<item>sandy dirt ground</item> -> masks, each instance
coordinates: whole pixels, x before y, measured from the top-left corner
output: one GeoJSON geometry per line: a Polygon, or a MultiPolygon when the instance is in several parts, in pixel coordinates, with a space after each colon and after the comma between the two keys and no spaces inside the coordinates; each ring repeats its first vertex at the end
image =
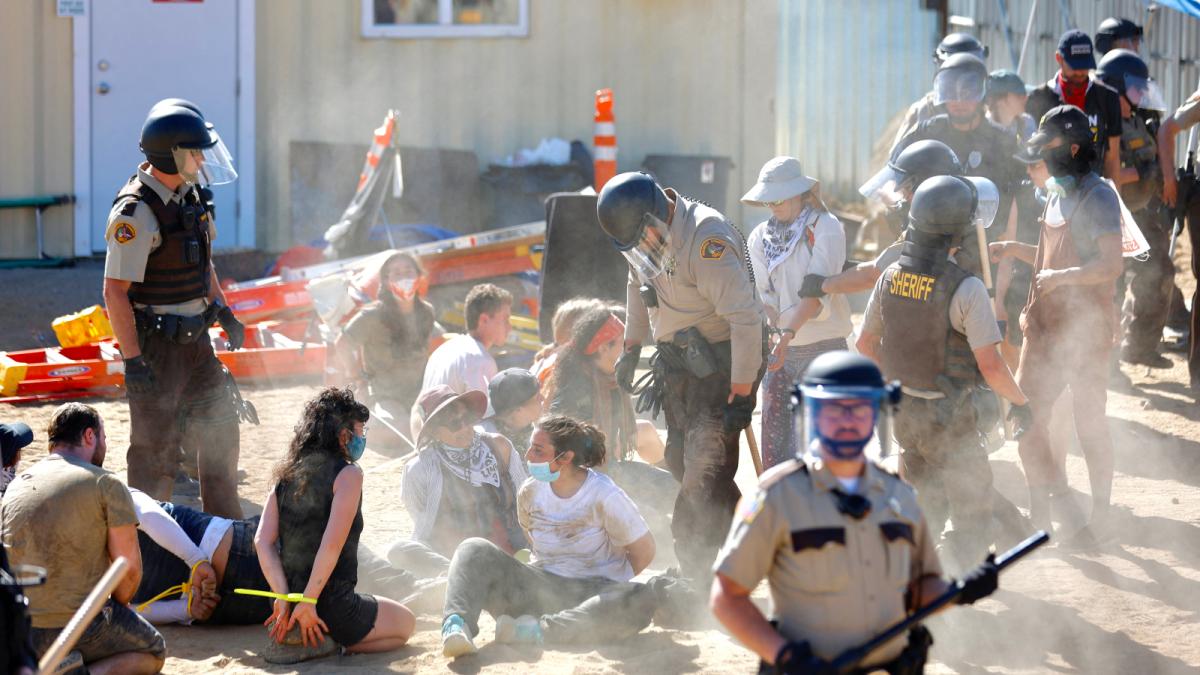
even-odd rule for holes
{"type": "MultiPolygon", "coordinates": [[[[1097,553],[1066,553],[1047,547],[1003,576],[1000,592],[973,607],[953,609],[930,622],[936,641],[930,673],[1195,673],[1200,666],[1200,472],[1200,411],[1186,391],[1187,371],[1181,354],[1171,353],[1174,369],[1154,371],[1124,366],[1132,387],[1113,386],[1108,407],[1116,448],[1115,511],[1116,543],[1097,553]]],[[[169,673],[346,672],[395,672],[628,673],[753,672],[757,660],[713,624],[684,632],[653,627],[626,642],[566,649],[518,649],[492,643],[492,620],[483,618],[478,656],[449,663],[440,655],[438,612],[419,614],[416,634],[408,647],[387,655],[336,657],[293,667],[268,666],[256,653],[266,638],[264,630],[254,627],[166,627],[169,673]]],[[[283,455],[301,404],[318,389],[306,383],[247,389],[246,395],[257,405],[263,424],[242,427],[240,488],[247,514],[258,513],[268,489],[272,467],[283,455]]],[[[364,501],[364,542],[378,553],[411,530],[411,521],[398,500],[402,468],[370,449],[362,462],[367,471],[364,501]]],[[[92,400],[105,416],[110,448],[107,468],[124,475],[129,426],[127,404],[121,399],[92,400]]],[[[1028,502],[1015,444],[1009,443],[990,457],[999,490],[1024,509],[1028,502]]],[[[26,452],[22,462],[35,461],[45,454],[44,429],[54,404],[16,407],[0,404],[0,421],[24,420],[36,430],[37,440],[26,452]]],[[[1069,479],[1082,503],[1088,503],[1086,466],[1076,448],[1068,456],[1069,479]]],[[[738,479],[743,491],[752,489],[756,479],[745,453],[738,479]]],[[[660,570],[671,563],[669,542],[659,542],[660,556],[651,567],[660,570]]],[[[1190,273],[1179,275],[1190,298],[1190,273]]],[[[179,502],[197,506],[195,499],[180,497],[179,502]]],[[[762,600],[765,586],[755,593],[762,600]]]]}

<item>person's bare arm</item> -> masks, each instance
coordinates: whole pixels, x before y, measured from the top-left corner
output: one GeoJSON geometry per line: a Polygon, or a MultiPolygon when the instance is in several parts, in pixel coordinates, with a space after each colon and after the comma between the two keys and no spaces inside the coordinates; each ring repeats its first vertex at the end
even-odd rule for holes
{"type": "Polygon", "coordinates": [[[749,597],[752,589],[747,589],[723,574],[717,573],[713,581],[710,596],[710,608],[713,614],[731,634],[767,663],[773,664],[781,648],[786,644],[786,640],[774,629],[749,597]]]}
{"type": "Polygon", "coordinates": [[[997,241],[989,244],[989,252],[993,261],[1000,262],[1010,257],[1024,262],[1032,267],[1036,262],[1037,246],[1016,241],[997,241]]]}
{"type": "Polygon", "coordinates": [[[136,524],[113,527],[107,529],[107,549],[110,560],[115,560],[119,557],[125,557],[129,565],[126,574],[111,594],[112,599],[122,604],[127,604],[131,602],[140,584],[142,573],[142,563],[138,541],[136,524]]]}
{"type": "Polygon", "coordinates": [[[1113,136],[1108,139],[1108,149],[1105,155],[1104,162],[1104,175],[1120,186],[1121,175],[1120,156],[1120,136],[1113,136]]]}
{"type": "MultiPolygon", "coordinates": [[[[1007,312],[1004,301],[1007,295],[1011,282],[1013,270],[1013,260],[1006,257],[1000,259],[997,274],[994,297],[994,311],[998,320],[1008,321],[1007,312]]],[[[1001,239],[1009,242],[1016,239],[1018,209],[1014,198],[1007,225],[1001,239]]]]}
{"type": "Polygon", "coordinates": [[[981,373],[989,386],[994,392],[1006,400],[1017,405],[1025,405],[1028,400],[1018,385],[999,351],[998,342],[972,350],[981,373]]]}
{"type": "MultiPolygon", "coordinates": [[[[277,547],[279,528],[279,511],[274,489],[269,494],[254,537],[254,544],[260,567],[272,593],[289,594],[288,584],[277,547]]],[[[272,615],[263,624],[269,626],[269,637],[280,643],[286,634],[290,608],[286,600],[274,599],[272,615]]]]}
{"type": "Polygon", "coordinates": [[[1160,127],[1157,136],[1157,146],[1158,158],[1163,178],[1163,200],[1169,207],[1174,207],[1176,203],[1177,193],[1175,139],[1181,129],[1173,117],[1168,117],[1160,127]]]}
{"type": "Polygon", "coordinates": [[[827,294],[850,294],[870,290],[877,281],[880,274],[873,261],[866,261],[859,264],[855,267],[825,279],[822,285],[822,290],[827,294]]]}
{"type": "Polygon", "coordinates": [[[105,277],[103,284],[103,295],[108,316],[124,359],[130,359],[140,356],[140,351],[132,305],[127,293],[132,282],[105,277]]]}
{"type": "Polygon", "coordinates": [[[648,532],[641,537],[630,544],[626,548],[626,554],[635,575],[640,573],[650,564],[654,557],[656,552],[656,545],[652,534],[648,532]]]}
{"type": "Polygon", "coordinates": [[[1096,242],[1099,253],[1093,260],[1081,266],[1057,270],[1043,270],[1037,274],[1035,282],[1040,291],[1046,292],[1062,285],[1089,285],[1114,281],[1123,271],[1120,234],[1106,234],[1097,238],[1096,242]]]}

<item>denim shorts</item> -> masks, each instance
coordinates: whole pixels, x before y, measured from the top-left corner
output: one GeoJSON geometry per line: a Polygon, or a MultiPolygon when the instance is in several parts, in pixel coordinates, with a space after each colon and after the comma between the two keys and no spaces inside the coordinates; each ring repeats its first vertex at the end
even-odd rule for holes
{"type": "MultiPolygon", "coordinates": [[[[164,659],[166,652],[165,640],[153,625],[130,608],[110,599],[83,632],[74,649],[80,652],[86,665],[122,653],[147,653],[164,659]]],[[[47,652],[63,628],[35,628],[30,632],[35,650],[40,658],[47,652]]]]}
{"type": "Polygon", "coordinates": [[[253,540],[260,517],[256,516],[247,520],[235,520],[231,526],[231,545],[218,594],[221,598],[212,615],[206,623],[229,625],[261,624],[272,614],[272,603],[270,599],[258,596],[235,594],[236,587],[269,591],[270,587],[262,572],[253,540]]]}

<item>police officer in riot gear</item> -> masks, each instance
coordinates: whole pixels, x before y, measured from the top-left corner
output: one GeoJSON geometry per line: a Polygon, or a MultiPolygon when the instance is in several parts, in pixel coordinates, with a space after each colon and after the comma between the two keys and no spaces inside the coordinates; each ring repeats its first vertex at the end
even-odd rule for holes
{"type": "Polygon", "coordinates": [[[658,344],[650,375],[640,391],[639,407],[662,405],[668,428],[666,463],[680,485],[671,525],[682,573],[696,580],[707,574],[740,493],[734,482],[738,462],[739,434],[750,424],[757,387],[764,371],[765,318],[747,267],[743,237],[720,212],[660,186],[646,173],[632,172],[615,176],[601,190],[597,204],[599,224],[630,264],[625,352],[617,365],[618,382],[629,391],[643,341],[648,335],[658,344]]]}
{"type": "Polygon", "coordinates": [[[864,262],[831,277],[814,274],[806,274],[799,293],[801,297],[819,298],[832,293],[851,294],[871,289],[884,269],[898,260],[908,219],[909,201],[917,187],[928,178],[938,175],[962,175],[963,171],[957,155],[946,144],[935,140],[923,140],[912,143],[860,187],[859,192],[865,198],[878,201],[887,208],[885,218],[888,225],[899,239],[885,249],[873,260],[864,262]]]}
{"type": "MultiPolygon", "coordinates": [[[[971,54],[982,61],[987,60],[988,48],[980,43],[978,39],[967,33],[956,32],[946,35],[936,48],[934,54],[934,64],[940,68],[947,59],[959,53],[971,54]]],[[[935,92],[931,91],[910,106],[892,144],[892,155],[903,138],[918,126],[943,111],[935,98],[935,92]]]]}
{"type": "Polygon", "coordinates": [[[980,555],[993,542],[992,511],[1004,512],[992,482],[984,436],[997,422],[1000,408],[993,392],[1013,403],[1010,413],[1021,435],[1033,418],[1022,393],[998,350],[1002,338],[988,294],[981,282],[949,258],[978,220],[985,227],[991,224],[1000,198],[994,185],[978,177],[939,176],[924,181],[913,196],[908,228],[899,261],[885,270],[871,295],[858,344],[859,351],[879,361],[888,379],[900,379],[908,397],[896,420],[896,437],[904,451],[901,457],[904,476],[916,486],[936,537],[949,515],[955,527],[945,540],[951,560],[961,564],[980,555]]]}
{"type": "MultiPolygon", "coordinates": [[[[931,531],[912,487],[863,454],[878,422],[883,429],[901,395],[898,381],[886,385],[876,364],[863,356],[840,351],[823,354],[813,361],[796,391],[802,405],[806,440],[794,458],[764,473],[754,494],[742,499],[716,566],[711,599],[712,611],[731,633],[761,657],[760,673],[821,673],[840,654],[863,643],[939,595],[952,583],[943,576],[935,531],[931,531]],[[748,596],[764,577],[769,581],[775,624],[769,623],[748,596]]],[[[932,637],[920,626],[909,632],[908,641],[896,640],[873,652],[851,672],[921,673],[932,637]]],[[[990,558],[966,575],[959,604],[970,604],[992,593],[998,584],[996,564],[990,558]]]]}
{"type": "Polygon", "coordinates": [[[1138,53],[1143,33],[1143,28],[1127,18],[1108,17],[1101,22],[1094,36],[1094,45],[1096,53],[1102,56],[1114,49],[1125,49],[1138,53]]]}
{"type": "Polygon", "coordinates": [[[1121,352],[1121,360],[1156,368],[1171,368],[1172,362],[1157,351],[1167,319],[1174,282],[1174,265],[1168,254],[1173,224],[1170,211],[1162,206],[1163,177],[1158,158],[1157,144],[1158,116],[1167,111],[1159,86],[1150,76],[1147,64],[1135,53],[1126,49],[1111,49],[1098,64],[1095,76],[1120,94],[1122,133],[1120,143],[1121,170],[1117,182],[1120,194],[1150,246],[1149,258],[1140,261],[1128,259],[1126,263],[1132,299],[1129,309],[1130,319],[1121,352]]]}
{"type": "Polygon", "coordinates": [[[212,261],[212,242],[216,228],[199,188],[235,180],[231,155],[211,124],[190,103],[185,107],[166,100],[152,108],[143,126],[140,146],[147,159],[116,196],[106,229],[105,304],[124,358],[126,387],[130,402],[131,442],[127,455],[129,484],[160,500],[170,499],[183,445],[196,450],[203,510],[225,517],[240,518],[242,514],[237,492],[240,417],[253,418],[252,406],[242,401],[231,376],[215,356],[207,329],[217,320],[228,337],[230,349],[242,347],[245,329],[226,305],[212,261]]]}
{"type": "MultiPolygon", "coordinates": [[[[946,114],[936,116],[916,128],[897,145],[896,156],[914,142],[929,139],[941,141],[951,148],[961,163],[964,174],[985,177],[998,187],[1001,198],[998,211],[1002,226],[1007,226],[1010,215],[1012,195],[1024,176],[1024,169],[1014,157],[1018,147],[1015,136],[987,118],[983,101],[988,73],[985,64],[973,54],[961,53],[950,57],[944,62],[934,78],[935,100],[945,107],[946,114]]],[[[972,274],[983,276],[978,246],[964,245],[957,263],[972,274]]]]}

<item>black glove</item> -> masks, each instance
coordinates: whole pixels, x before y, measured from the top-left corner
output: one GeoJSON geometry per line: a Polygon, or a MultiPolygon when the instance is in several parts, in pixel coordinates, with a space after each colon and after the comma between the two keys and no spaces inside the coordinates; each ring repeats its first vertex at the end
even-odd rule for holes
{"type": "Polygon", "coordinates": [[[226,305],[222,305],[217,314],[217,319],[228,338],[230,351],[238,350],[243,347],[245,340],[245,327],[236,317],[232,309],[226,305]]]}
{"type": "Polygon", "coordinates": [[[806,642],[788,642],[780,650],[776,656],[774,665],[776,673],[790,675],[817,675],[834,672],[829,663],[813,655],[810,645],[806,642]]]}
{"type": "Polygon", "coordinates": [[[1013,431],[1014,439],[1021,439],[1033,426],[1033,413],[1028,403],[1019,405],[1012,404],[1006,418],[1013,422],[1013,431]]]}
{"type": "Polygon", "coordinates": [[[639,344],[625,350],[616,362],[615,369],[616,380],[620,388],[627,393],[634,393],[634,387],[633,383],[636,370],[640,359],[641,349],[639,344]]]}
{"type": "Polygon", "coordinates": [[[155,379],[152,371],[145,359],[140,355],[124,360],[125,368],[124,380],[127,392],[138,395],[151,393],[154,389],[155,379]]]}
{"type": "Polygon", "coordinates": [[[998,578],[999,570],[995,562],[995,554],[989,554],[983,563],[970,572],[960,581],[961,591],[957,599],[957,604],[968,605],[992,594],[998,587],[998,578]]]}
{"type": "Polygon", "coordinates": [[[756,405],[756,400],[754,396],[745,396],[735,395],[733,401],[726,405],[723,418],[724,430],[727,434],[738,433],[750,425],[752,418],[752,414],[756,405]]]}
{"type": "Polygon", "coordinates": [[[803,298],[820,298],[826,295],[822,288],[823,283],[827,277],[816,274],[806,274],[803,279],[798,295],[803,298]]]}

